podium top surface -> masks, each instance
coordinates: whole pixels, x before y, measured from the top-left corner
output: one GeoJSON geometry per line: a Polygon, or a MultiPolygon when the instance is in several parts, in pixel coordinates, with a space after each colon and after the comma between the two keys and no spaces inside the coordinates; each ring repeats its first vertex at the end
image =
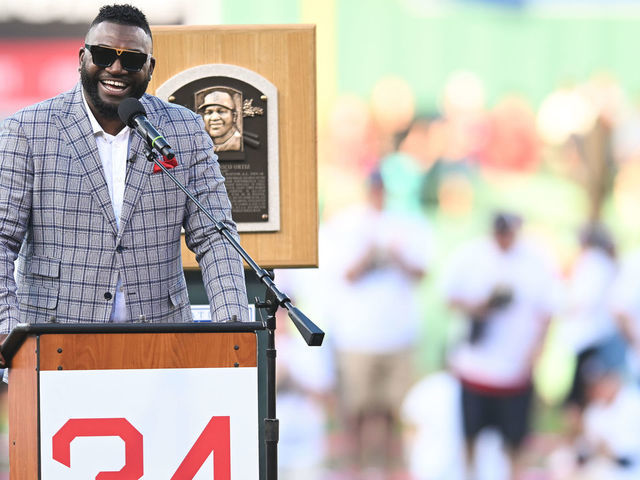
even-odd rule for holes
{"type": "Polygon", "coordinates": [[[210,323],[211,322],[193,323],[66,323],[41,323],[35,324],[23,323],[16,326],[3,343],[0,350],[8,365],[23,343],[27,336],[49,334],[112,334],[135,333],[192,333],[241,332],[253,332],[264,330],[265,326],[259,322],[210,323]]]}

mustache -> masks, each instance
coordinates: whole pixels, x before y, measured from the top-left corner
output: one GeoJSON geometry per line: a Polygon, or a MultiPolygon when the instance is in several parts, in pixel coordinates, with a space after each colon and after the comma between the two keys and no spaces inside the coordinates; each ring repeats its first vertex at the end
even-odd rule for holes
{"type": "Polygon", "coordinates": [[[119,104],[106,103],[100,96],[98,88],[98,84],[102,81],[107,80],[111,80],[125,83],[128,87],[132,88],[129,96],[140,99],[145,92],[150,81],[150,76],[148,75],[143,79],[137,80],[136,77],[124,75],[120,76],[109,75],[99,71],[94,74],[91,74],[85,62],[83,62],[80,69],[80,77],[82,86],[91,104],[98,112],[102,116],[107,119],[119,119],[117,108],[119,104]]]}

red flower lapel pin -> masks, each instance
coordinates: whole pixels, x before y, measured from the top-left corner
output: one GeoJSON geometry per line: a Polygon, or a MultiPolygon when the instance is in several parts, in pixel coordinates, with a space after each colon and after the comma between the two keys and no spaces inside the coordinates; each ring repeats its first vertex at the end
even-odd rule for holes
{"type": "MultiPolygon", "coordinates": [[[[175,168],[178,164],[177,160],[175,157],[171,159],[166,159],[168,158],[164,157],[163,158],[160,162],[165,168],[170,169],[175,168]]],[[[153,168],[153,173],[157,173],[162,171],[162,169],[157,165],[159,164],[154,163],[153,168]]]]}

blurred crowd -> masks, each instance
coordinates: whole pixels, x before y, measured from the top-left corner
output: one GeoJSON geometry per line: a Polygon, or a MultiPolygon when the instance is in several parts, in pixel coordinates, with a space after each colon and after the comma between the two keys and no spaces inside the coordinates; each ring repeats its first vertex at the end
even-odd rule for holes
{"type": "Polygon", "coordinates": [[[640,269],[639,226],[635,221],[640,192],[640,109],[609,75],[598,75],[581,84],[559,86],[539,106],[530,105],[525,98],[510,94],[489,105],[481,80],[471,72],[456,72],[444,86],[438,107],[425,112],[415,104],[415,92],[399,77],[381,78],[367,100],[345,95],[335,103],[330,120],[319,131],[319,170],[321,217],[319,269],[275,271],[279,283],[327,333],[323,348],[308,349],[284,319],[278,331],[279,363],[280,471],[284,479],[567,480],[640,478],[640,330],[640,269]]]}

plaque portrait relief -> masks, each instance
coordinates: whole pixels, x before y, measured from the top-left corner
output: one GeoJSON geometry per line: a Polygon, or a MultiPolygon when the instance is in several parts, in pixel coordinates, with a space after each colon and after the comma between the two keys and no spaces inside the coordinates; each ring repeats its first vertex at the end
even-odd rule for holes
{"type": "Polygon", "coordinates": [[[232,206],[232,216],[240,232],[276,231],[280,229],[277,89],[263,77],[245,68],[226,64],[211,64],[190,68],[169,79],[156,90],[156,95],[166,101],[184,106],[201,116],[206,131],[211,137],[232,206]]]}
{"type": "Polygon", "coordinates": [[[243,151],[242,120],[242,93],[231,88],[216,86],[196,93],[194,102],[197,107],[197,112],[202,116],[206,129],[213,141],[215,152],[234,151],[243,151]]]}

